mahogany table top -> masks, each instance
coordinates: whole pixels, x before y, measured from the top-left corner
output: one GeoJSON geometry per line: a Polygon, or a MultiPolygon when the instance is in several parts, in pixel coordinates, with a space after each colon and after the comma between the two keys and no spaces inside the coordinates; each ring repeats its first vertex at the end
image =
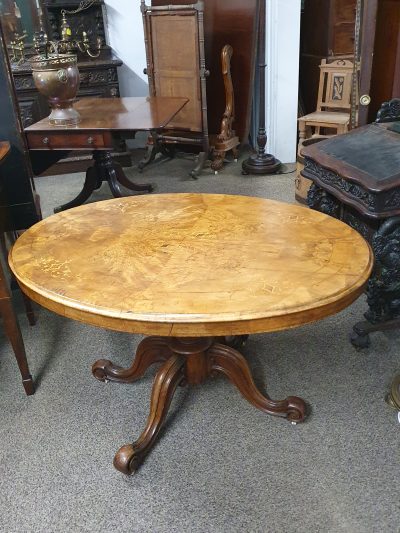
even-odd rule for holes
{"type": "Polygon", "coordinates": [[[314,321],[343,309],[360,295],[370,275],[373,259],[369,246],[357,232],[343,223],[322,213],[297,206],[254,197],[202,194],[178,194],[174,193],[122,198],[85,205],[51,216],[27,230],[17,241],[10,254],[10,265],[22,288],[34,300],[57,313],[94,325],[127,332],[168,336],[201,336],[232,335],[279,330],[314,321]]]}
{"type": "Polygon", "coordinates": [[[7,141],[0,141],[0,162],[5,158],[10,151],[10,143],[7,141]]]}
{"type": "Polygon", "coordinates": [[[139,130],[155,130],[164,128],[183,107],[188,102],[188,98],[174,97],[126,97],[122,98],[85,98],[77,102],[73,107],[81,114],[81,122],[73,126],[56,126],[49,123],[47,117],[26,128],[25,132],[32,132],[37,131],[44,132],[61,131],[66,129],[79,131],[88,130],[126,131],[139,130]]]}

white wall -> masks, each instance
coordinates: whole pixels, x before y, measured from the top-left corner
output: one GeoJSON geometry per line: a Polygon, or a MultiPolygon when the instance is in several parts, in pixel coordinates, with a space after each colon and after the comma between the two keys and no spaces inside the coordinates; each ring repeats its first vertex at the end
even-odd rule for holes
{"type": "Polygon", "coordinates": [[[297,133],[298,88],[299,50],[301,0],[266,0],[266,61],[267,65],[266,74],[266,126],[268,138],[267,151],[273,154],[280,160],[286,163],[296,161],[297,133]]]}
{"type": "MultiPolygon", "coordinates": [[[[266,28],[267,53],[266,86],[266,125],[268,137],[267,149],[283,162],[294,162],[296,158],[298,85],[300,18],[301,0],[266,0],[267,15],[266,28]]],[[[119,73],[122,96],[140,96],[148,94],[147,78],[143,73],[146,64],[142,18],[140,10],[140,0],[105,0],[108,23],[108,34],[109,44],[124,64],[119,73]]]]}
{"type": "Polygon", "coordinates": [[[144,96],[148,94],[147,76],[143,75],[143,70],[146,66],[146,57],[145,53],[142,17],[140,10],[140,0],[105,0],[108,39],[108,43],[119,58],[123,61],[123,65],[119,70],[119,76],[121,96],[144,96]]]}

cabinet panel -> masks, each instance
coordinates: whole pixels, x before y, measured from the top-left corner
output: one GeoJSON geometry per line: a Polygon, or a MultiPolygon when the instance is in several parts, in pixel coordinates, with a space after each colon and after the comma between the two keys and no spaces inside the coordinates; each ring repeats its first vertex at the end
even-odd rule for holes
{"type": "Polygon", "coordinates": [[[332,40],[332,48],[330,55],[352,55],[354,48],[354,35],[355,27],[354,23],[349,23],[345,22],[347,23],[336,24],[333,29],[332,40]]]}

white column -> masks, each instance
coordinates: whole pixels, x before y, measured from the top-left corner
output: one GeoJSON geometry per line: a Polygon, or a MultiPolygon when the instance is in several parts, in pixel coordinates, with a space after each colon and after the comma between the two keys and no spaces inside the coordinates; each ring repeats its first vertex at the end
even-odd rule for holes
{"type": "Polygon", "coordinates": [[[147,76],[143,75],[143,70],[146,66],[146,61],[143,26],[139,0],[135,1],[129,0],[105,0],[108,40],[108,44],[110,45],[117,57],[123,61],[123,65],[119,70],[119,77],[121,96],[144,96],[148,94],[148,89],[147,76]]]}
{"type": "Polygon", "coordinates": [[[268,138],[267,150],[284,163],[296,162],[298,96],[299,51],[300,39],[300,22],[301,0],[266,0],[266,127],[268,138]]]}

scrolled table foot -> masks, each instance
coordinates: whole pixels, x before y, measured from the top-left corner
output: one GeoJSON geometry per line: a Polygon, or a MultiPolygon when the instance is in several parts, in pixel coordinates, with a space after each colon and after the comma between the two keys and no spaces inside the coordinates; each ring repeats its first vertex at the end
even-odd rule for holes
{"type": "Polygon", "coordinates": [[[216,343],[207,351],[211,373],[222,373],[237,387],[242,396],[257,408],[268,414],[276,416],[286,417],[289,421],[296,423],[302,422],[306,415],[306,403],[300,398],[291,396],[284,400],[275,401],[270,399],[268,395],[263,395],[257,388],[253,380],[250,369],[246,360],[237,350],[222,344],[216,343]]]}
{"type": "Polygon", "coordinates": [[[166,340],[162,337],[153,336],[144,339],[138,346],[134,360],[132,364],[129,368],[123,368],[113,364],[110,360],[101,359],[94,363],[92,367],[92,372],[95,378],[102,382],[111,381],[126,383],[130,383],[142,377],[146,371],[152,364],[165,361],[173,354],[168,346],[166,340]]]}
{"type": "Polygon", "coordinates": [[[185,377],[184,366],[185,368],[185,359],[179,355],[172,355],[157,372],[153,386],[151,395],[150,412],[146,426],[138,440],[131,444],[124,445],[117,453],[114,459],[114,464],[115,468],[125,474],[130,474],[137,468],[147,455],[154,444],[164,421],[167,415],[172,398],[177,387],[181,384],[185,377]]]}
{"type": "Polygon", "coordinates": [[[307,409],[306,404],[304,400],[298,397],[294,396],[289,396],[291,397],[286,398],[285,402],[287,403],[287,419],[291,422],[295,423],[299,423],[303,421],[306,417],[307,409]]]}
{"type": "Polygon", "coordinates": [[[132,444],[126,444],[119,449],[114,458],[113,463],[114,467],[123,474],[130,475],[136,470],[140,463],[139,459],[132,444]]]}

